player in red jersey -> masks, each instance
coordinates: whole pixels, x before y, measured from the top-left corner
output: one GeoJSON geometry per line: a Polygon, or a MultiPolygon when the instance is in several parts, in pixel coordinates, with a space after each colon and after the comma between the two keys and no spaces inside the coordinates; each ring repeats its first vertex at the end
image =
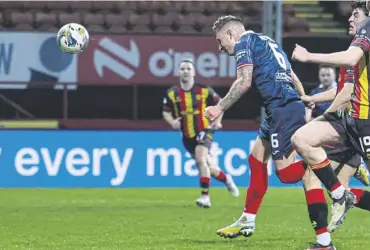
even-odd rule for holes
{"type": "Polygon", "coordinates": [[[219,101],[219,95],[210,87],[197,84],[194,83],[195,70],[192,60],[183,60],[180,64],[180,84],[173,87],[168,90],[163,100],[162,113],[164,120],[174,129],[182,131],[182,138],[183,144],[187,151],[192,155],[196,162],[199,170],[200,179],[201,195],[196,201],[197,206],[208,208],[211,206],[211,202],[209,192],[210,180],[210,176],[224,183],[231,195],[235,197],[239,197],[239,190],[235,185],[231,176],[223,172],[215,163],[209,155],[209,150],[212,144],[214,131],[216,129],[221,128],[221,118],[211,124],[204,116],[203,113],[207,105],[216,105],[219,101]]]}
{"type": "MultiPolygon", "coordinates": [[[[354,10],[353,14],[350,20],[351,29],[356,28],[356,34],[348,50],[340,52],[328,54],[322,54],[310,53],[303,47],[297,45],[293,53],[292,58],[297,61],[336,65],[348,67],[353,66],[354,87],[352,93],[351,104],[350,108],[346,108],[347,100],[351,97],[342,90],[337,97],[337,105],[323,115],[324,116],[309,123],[304,126],[296,132],[292,139],[295,148],[305,160],[309,164],[315,166],[317,172],[323,172],[322,169],[332,169],[323,167],[331,165],[325,152],[321,146],[327,144],[333,144],[343,142],[350,146],[351,150],[356,150],[366,161],[370,152],[370,119],[369,110],[370,106],[369,97],[369,83],[368,78],[370,42],[370,20],[368,17],[355,27],[354,23],[359,23],[359,19],[361,12],[368,13],[368,2],[362,1],[355,1],[352,6],[357,6],[354,10]]],[[[338,206],[333,208],[332,213],[332,220],[329,226],[332,232],[342,223],[350,206],[338,206]]],[[[370,198],[362,192],[356,193],[356,199],[358,204],[370,204],[370,198]]],[[[330,194],[337,196],[339,192],[343,192],[342,187],[338,192],[330,194]]],[[[333,197],[335,201],[338,198],[333,197]]],[[[348,72],[348,76],[352,74],[348,72]]]]}

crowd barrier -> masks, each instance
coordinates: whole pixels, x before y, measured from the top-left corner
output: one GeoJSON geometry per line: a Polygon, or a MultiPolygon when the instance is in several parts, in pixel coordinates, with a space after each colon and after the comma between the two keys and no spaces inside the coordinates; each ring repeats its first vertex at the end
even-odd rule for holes
{"type": "MultiPolygon", "coordinates": [[[[198,187],[198,171],[194,161],[184,149],[182,145],[180,132],[172,131],[116,131],[24,130],[0,130],[0,187],[9,187],[74,188],[91,187],[154,188],[189,187],[198,187]]],[[[249,186],[250,173],[247,159],[257,134],[256,132],[219,131],[215,135],[215,142],[210,151],[221,168],[233,176],[237,185],[241,187],[249,186]]],[[[273,164],[269,162],[269,182],[271,187],[288,187],[301,186],[301,183],[290,185],[281,184],[275,173],[273,164]]],[[[223,186],[218,181],[212,181],[212,186],[223,186]]],[[[359,185],[358,181],[353,181],[352,185],[359,185]]]]}

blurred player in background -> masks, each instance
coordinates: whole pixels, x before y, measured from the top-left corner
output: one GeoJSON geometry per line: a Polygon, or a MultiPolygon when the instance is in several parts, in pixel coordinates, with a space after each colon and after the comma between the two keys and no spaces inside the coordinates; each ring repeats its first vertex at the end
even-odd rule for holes
{"type": "MultiPolygon", "coordinates": [[[[263,99],[266,112],[266,117],[261,126],[260,131],[249,157],[249,164],[251,172],[250,185],[247,192],[246,205],[243,213],[239,219],[231,225],[216,231],[219,236],[233,238],[241,235],[248,236],[252,235],[255,230],[255,221],[256,215],[268,187],[267,163],[271,155],[274,161],[279,179],[284,183],[298,182],[306,171],[303,161],[295,162],[296,154],[291,143],[291,137],[297,130],[305,124],[305,106],[300,98],[304,91],[298,79],[292,70],[286,55],[278,44],[270,38],[264,35],[245,30],[244,25],[240,19],[233,16],[222,16],[215,22],[213,28],[221,50],[235,56],[237,63],[237,78],[231,87],[227,95],[215,106],[207,107],[205,115],[212,121],[216,120],[240,98],[253,84],[259,91],[263,99]]],[[[331,242],[330,234],[327,230],[327,221],[328,209],[326,205],[325,195],[320,184],[309,188],[315,188],[316,192],[307,200],[310,217],[315,223],[315,228],[317,235],[317,243],[308,249],[323,249],[330,250],[335,249],[331,242]]],[[[322,182],[334,198],[333,210],[341,216],[348,211],[337,207],[344,207],[354,204],[354,195],[344,189],[331,168],[323,168],[325,171],[315,171],[317,165],[313,165],[312,169],[322,182]]]]}
{"type": "Polygon", "coordinates": [[[195,201],[198,206],[207,208],[212,206],[209,193],[210,180],[210,176],[224,183],[233,197],[239,197],[239,191],[230,175],[224,173],[215,163],[209,153],[209,150],[213,142],[214,130],[221,128],[221,117],[211,124],[204,116],[204,111],[207,105],[216,105],[219,101],[219,96],[212,88],[196,84],[194,83],[195,71],[192,60],[184,60],[179,64],[180,76],[180,84],[169,89],[163,100],[163,107],[162,114],[165,121],[174,129],[182,131],[183,144],[186,149],[194,158],[198,167],[200,175],[201,196],[195,201]]]}
{"type": "MultiPolygon", "coordinates": [[[[324,92],[330,89],[338,87],[337,86],[337,84],[335,80],[335,68],[331,66],[325,65],[320,65],[319,72],[319,81],[320,83],[318,87],[310,91],[310,96],[312,96],[319,93],[324,92]]],[[[333,100],[317,103],[313,109],[307,108],[306,111],[306,120],[307,122],[321,115],[328,109],[332,102],[331,101],[333,100]]]]}
{"type": "MultiPolygon", "coordinates": [[[[325,152],[320,146],[326,144],[332,145],[333,144],[343,142],[367,160],[370,154],[370,122],[369,81],[369,77],[368,73],[370,68],[369,60],[370,42],[370,19],[366,18],[355,27],[355,20],[359,19],[364,13],[368,13],[369,3],[364,1],[355,1],[352,6],[359,6],[353,10],[353,14],[350,20],[350,31],[356,29],[356,33],[349,48],[345,51],[327,54],[310,53],[304,48],[298,45],[293,52],[292,58],[297,61],[353,67],[353,69],[345,69],[347,77],[353,77],[354,87],[349,91],[342,90],[336,98],[337,105],[331,107],[320,119],[316,119],[306,125],[296,132],[292,140],[297,150],[310,165],[313,162],[321,162],[321,166],[329,166],[331,165],[325,152]],[[351,100],[351,104],[350,108],[346,108],[349,99],[351,100]]],[[[363,192],[358,192],[356,196],[357,203],[363,205],[370,204],[370,197],[363,192]]],[[[336,230],[335,226],[332,230],[336,230]]],[[[345,79],[346,82],[350,80],[345,79]]]]}

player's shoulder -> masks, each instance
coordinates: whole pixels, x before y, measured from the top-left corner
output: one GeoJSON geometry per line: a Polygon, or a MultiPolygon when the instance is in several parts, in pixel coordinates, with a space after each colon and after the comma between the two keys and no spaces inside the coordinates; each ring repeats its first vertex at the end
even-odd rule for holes
{"type": "Polygon", "coordinates": [[[195,83],[194,86],[196,89],[208,89],[206,90],[213,89],[211,87],[203,84],[197,83],[195,83]]]}
{"type": "Polygon", "coordinates": [[[172,92],[176,92],[179,88],[179,86],[175,86],[177,85],[173,86],[167,89],[166,93],[168,94],[172,92]]]}
{"type": "Polygon", "coordinates": [[[365,35],[369,36],[370,34],[367,34],[365,33],[370,32],[370,18],[367,18],[359,24],[359,28],[357,32],[357,34],[361,35],[365,35]]]}

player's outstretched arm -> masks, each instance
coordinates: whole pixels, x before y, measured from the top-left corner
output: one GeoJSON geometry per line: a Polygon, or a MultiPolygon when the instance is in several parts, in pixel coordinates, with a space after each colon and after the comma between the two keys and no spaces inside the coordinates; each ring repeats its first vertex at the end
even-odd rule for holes
{"type": "Polygon", "coordinates": [[[331,88],[331,89],[311,96],[307,96],[301,99],[304,99],[304,101],[309,102],[318,103],[330,101],[334,100],[336,93],[336,88],[331,88]],[[306,98],[308,99],[305,99],[306,98]]]}
{"type": "Polygon", "coordinates": [[[224,111],[230,108],[236,101],[240,99],[243,94],[247,92],[247,91],[251,86],[252,83],[253,65],[244,65],[246,66],[239,67],[237,70],[237,78],[232,85],[229,91],[226,96],[222,99],[221,100],[217,106],[223,111],[224,111]]]}
{"type": "Polygon", "coordinates": [[[291,75],[293,83],[297,91],[300,96],[304,96],[305,95],[305,91],[303,86],[301,82],[297,76],[293,71],[293,69],[291,75]]]}
{"type": "Polygon", "coordinates": [[[327,54],[311,53],[310,54],[308,62],[320,64],[323,63],[340,66],[355,66],[364,54],[363,50],[360,47],[350,46],[348,50],[344,51],[327,54]]]}
{"type": "Polygon", "coordinates": [[[328,64],[336,66],[352,66],[356,65],[363,55],[364,53],[363,49],[357,46],[350,46],[348,50],[344,51],[326,54],[316,53],[312,53],[308,52],[305,48],[297,44],[295,48],[292,55],[292,59],[298,61],[302,62],[306,62],[320,64],[328,64]]]}
{"type": "Polygon", "coordinates": [[[348,105],[350,101],[353,90],[353,83],[345,83],[342,90],[339,92],[330,106],[326,111],[327,112],[333,112],[339,110],[345,109],[348,105]]]}

